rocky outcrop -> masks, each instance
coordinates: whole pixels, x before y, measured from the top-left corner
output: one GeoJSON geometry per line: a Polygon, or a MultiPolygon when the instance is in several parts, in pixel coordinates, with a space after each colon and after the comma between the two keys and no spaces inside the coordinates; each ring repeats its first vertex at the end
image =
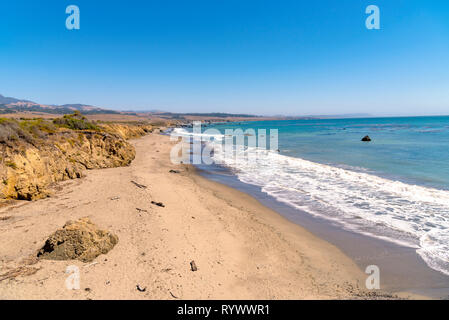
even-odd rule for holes
{"type": "Polygon", "coordinates": [[[117,236],[105,230],[101,230],[87,218],[82,218],[76,221],[70,221],[65,224],[63,228],[58,230],[49,237],[40,251],[37,256],[42,259],[59,260],[79,260],[83,262],[89,262],[93,260],[99,255],[108,253],[118,242],[117,236]]]}
{"type": "Polygon", "coordinates": [[[366,142],[372,141],[371,140],[371,138],[367,135],[365,136],[361,139],[361,141],[366,142]]]}
{"type": "Polygon", "coordinates": [[[112,126],[106,130],[75,130],[53,127],[45,131],[41,125],[36,129],[33,125],[33,130],[22,130],[23,123],[5,123],[0,123],[0,135],[4,126],[6,133],[0,139],[0,199],[17,199],[32,200],[45,197],[50,193],[49,188],[55,182],[82,177],[85,169],[92,169],[128,166],[135,157],[135,151],[132,145],[127,142],[124,137],[135,137],[145,135],[150,130],[147,126],[145,131],[142,127],[134,128],[123,125],[112,126]],[[114,133],[113,129],[121,128],[119,132],[114,133]],[[38,134],[30,134],[35,130],[38,134]]]}

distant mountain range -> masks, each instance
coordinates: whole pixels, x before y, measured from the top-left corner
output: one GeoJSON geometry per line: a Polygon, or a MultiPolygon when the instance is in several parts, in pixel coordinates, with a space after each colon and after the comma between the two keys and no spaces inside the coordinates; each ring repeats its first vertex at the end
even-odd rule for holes
{"type": "Polygon", "coordinates": [[[0,113],[9,113],[26,112],[24,111],[33,112],[41,112],[55,114],[64,114],[71,113],[77,110],[85,114],[118,114],[121,112],[101,108],[89,105],[81,104],[48,105],[40,104],[32,101],[10,97],[6,97],[0,94],[0,113]]]}
{"type": "Polygon", "coordinates": [[[14,98],[10,97],[6,97],[0,94],[0,104],[10,104],[20,102],[31,102],[26,100],[21,100],[14,98]]]}
{"type": "Polygon", "coordinates": [[[0,94],[0,114],[24,112],[37,112],[55,114],[67,114],[72,113],[75,111],[79,111],[85,114],[121,114],[126,115],[149,114],[157,117],[171,119],[184,119],[189,116],[200,117],[225,118],[231,117],[246,118],[254,118],[259,116],[244,114],[237,114],[219,113],[215,112],[211,113],[173,113],[160,110],[142,111],[118,111],[105,109],[89,105],[81,104],[48,105],[40,104],[32,101],[10,97],[6,97],[0,94]]]}
{"type": "Polygon", "coordinates": [[[253,118],[262,117],[260,116],[248,114],[243,114],[221,113],[217,112],[205,113],[174,113],[170,112],[156,111],[157,112],[152,112],[150,113],[156,114],[160,117],[167,117],[173,119],[182,118],[187,116],[202,117],[224,118],[232,117],[241,118],[253,118]]]}
{"type": "Polygon", "coordinates": [[[320,115],[298,116],[285,116],[281,115],[273,116],[264,116],[248,114],[236,114],[216,112],[206,113],[173,113],[160,110],[140,111],[118,111],[106,109],[90,105],[82,104],[46,105],[27,100],[10,97],[6,97],[0,94],[0,114],[24,112],[37,112],[55,114],[68,114],[78,110],[84,114],[111,114],[134,115],[142,114],[151,115],[162,118],[173,119],[185,119],[189,117],[233,118],[252,118],[291,119],[320,119],[343,118],[358,118],[371,117],[372,115],[363,113],[335,115],[320,115]]]}

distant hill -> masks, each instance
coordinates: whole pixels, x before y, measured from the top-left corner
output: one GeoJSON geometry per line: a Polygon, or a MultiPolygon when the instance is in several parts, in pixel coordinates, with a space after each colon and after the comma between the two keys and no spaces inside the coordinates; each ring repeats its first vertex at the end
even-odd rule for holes
{"type": "Polygon", "coordinates": [[[256,118],[260,116],[254,115],[246,114],[242,114],[220,113],[216,112],[208,113],[182,113],[160,112],[150,112],[160,117],[168,117],[174,119],[179,118],[183,118],[186,116],[202,117],[223,118],[232,118],[236,117],[241,118],[256,118]]]}
{"type": "Polygon", "coordinates": [[[105,109],[91,105],[81,104],[46,105],[27,100],[10,97],[6,97],[0,94],[0,114],[11,114],[27,112],[31,113],[42,113],[54,115],[70,114],[75,111],[79,111],[86,115],[119,115],[124,117],[129,116],[139,117],[144,119],[151,118],[157,118],[169,120],[192,121],[202,119],[212,120],[247,119],[260,119],[260,116],[248,114],[239,114],[215,112],[207,113],[174,113],[160,110],[140,111],[118,111],[105,109]]]}
{"type": "Polygon", "coordinates": [[[189,121],[202,119],[215,120],[233,120],[237,119],[242,120],[264,120],[262,119],[279,120],[310,119],[358,118],[370,117],[373,115],[361,113],[334,115],[319,115],[297,116],[285,116],[281,115],[269,116],[264,116],[249,114],[242,114],[215,112],[205,113],[182,113],[170,112],[159,110],[137,111],[120,111],[110,110],[90,105],[82,104],[78,103],[74,104],[52,105],[46,105],[27,100],[10,97],[6,97],[0,94],[0,114],[7,114],[25,112],[34,112],[52,114],[58,115],[63,114],[69,114],[78,111],[86,115],[97,115],[106,114],[141,117],[143,118],[154,117],[164,119],[170,119],[184,121],[189,121]]]}
{"type": "Polygon", "coordinates": [[[31,101],[17,99],[15,98],[10,97],[6,97],[0,94],[0,104],[3,105],[14,103],[21,102],[29,102],[31,101]]]}
{"type": "Polygon", "coordinates": [[[0,114],[3,113],[30,112],[41,112],[53,114],[64,114],[71,113],[76,110],[80,111],[84,114],[120,114],[120,112],[83,104],[75,104],[53,105],[45,105],[37,103],[32,101],[14,98],[12,97],[6,97],[0,94],[0,114]]]}

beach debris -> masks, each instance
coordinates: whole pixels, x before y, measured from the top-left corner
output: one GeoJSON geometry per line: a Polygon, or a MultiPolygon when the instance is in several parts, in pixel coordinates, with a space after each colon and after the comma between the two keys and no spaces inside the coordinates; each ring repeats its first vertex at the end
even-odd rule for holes
{"type": "Polygon", "coordinates": [[[192,260],[190,263],[191,271],[196,271],[198,270],[196,265],[195,261],[192,260]]]}
{"type": "Polygon", "coordinates": [[[173,298],[178,299],[178,297],[174,295],[170,290],[169,292],[170,294],[173,298]]]}
{"type": "Polygon", "coordinates": [[[39,261],[39,260],[35,255],[31,255],[21,260],[21,264],[26,265],[33,265],[38,263],[39,261]]]}
{"type": "Polygon", "coordinates": [[[140,213],[140,212],[144,212],[146,213],[149,211],[144,209],[138,208],[135,209],[140,213]]]}
{"type": "Polygon", "coordinates": [[[150,203],[158,206],[161,207],[165,207],[165,205],[161,202],[150,201],[152,202],[150,203]]]}
{"type": "Polygon", "coordinates": [[[4,280],[13,279],[19,276],[29,276],[34,274],[41,269],[39,268],[25,266],[21,266],[21,267],[16,268],[9,271],[5,273],[0,275],[0,282],[4,280]]]}
{"type": "Polygon", "coordinates": [[[85,268],[98,264],[98,262],[95,262],[88,264],[84,266],[85,268]]]}
{"type": "Polygon", "coordinates": [[[12,216],[1,216],[0,219],[0,221],[5,221],[12,218],[12,216]]]}
{"type": "Polygon", "coordinates": [[[362,141],[367,142],[371,141],[371,138],[367,135],[365,136],[360,140],[362,141]]]}
{"type": "Polygon", "coordinates": [[[115,201],[113,200],[118,200],[121,198],[117,196],[115,197],[110,198],[110,200],[115,201]]]}
{"type": "Polygon", "coordinates": [[[145,189],[147,188],[147,186],[140,184],[134,181],[131,181],[131,183],[132,183],[138,187],[138,188],[145,189]]]}
{"type": "Polygon", "coordinates": [[[179,170],[175,170],[171,169],[169,172],[169,173],[173,173],[177,174],[181,172],[179,170]]]}
{"type": "Polygon", "coordinates": [[[142,287],[138,284],[137,283],[136,287],[139,292],[145,292],[146,291],[146,287],[142,287]]]}
{"type": "Polygon", "coordinates": [[[86,217],[75,221],[68,221],[63,227],[52,234],[46,241],[44,245],[39,251],[37,255],[40,259],[59,260],[78,260],[84,262],[91,262],[99,255],[108,253],[118,242],[118,237],[106,230],[101,230],[86,217]]]}

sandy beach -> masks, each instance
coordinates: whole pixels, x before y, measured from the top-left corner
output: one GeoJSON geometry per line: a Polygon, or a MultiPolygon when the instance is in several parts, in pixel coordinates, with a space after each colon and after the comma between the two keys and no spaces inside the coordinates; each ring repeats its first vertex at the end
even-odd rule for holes
{"type": "Polygon", "coordinates": [[[142,138],[131,141],[136,150],[136,158],[129,167],[95,170],[88,171],[86,177],[59,183],[52,197],[32,202],[19,201],[11,206],[0,209],[0,275],[19,269],[18,275],[0,281],[0,299],[348,299],[368,297],[364,285],[366,276],[355,263],[334,246],[318,238],[303,228],[288,221],[277,213],[263,206],[249,195],[199,176],[191,166],[171,164],[169,154],[172,143],[166,135],[150,134],[142,138]],[[87,216],[101,228],[118,235],[119,242],[108,254],[98,256],[93,262],[36,260],[36,255],[48,236],[67,222],[87,216]],[[66,268],[71,265],[79,266],[80,273],[80,290],[68,290],[65,285],[66,268]],[[199,270],[193,272],[189,265],[193,259],[199,270]],[[162,202],[166,207],[155,206],[151,201],[162,202]],[[141,189],[130,181],[146,186],[141,189]],[[180,171],[174,174],[171,169],[180,171]]]}

